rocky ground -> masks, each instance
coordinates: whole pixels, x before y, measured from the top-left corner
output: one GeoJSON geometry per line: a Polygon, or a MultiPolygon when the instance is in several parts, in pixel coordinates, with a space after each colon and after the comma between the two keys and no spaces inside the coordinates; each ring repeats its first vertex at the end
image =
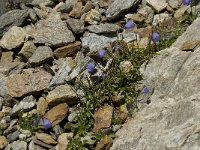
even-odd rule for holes
{"type": "Polygon", "coordinates": [[[11,10],[0,16],[0,137],[0,149],[11,150],[41,150],[45,149],[58,150],[80,150],[85,149],[106,150],[110,149],[115,150],[173,150],[177,149],[186,150],[199,150],[199,124],[200,118],[198,114],[199,106],[199,78],[200,26],[200,19],[198,15],[200,11],[200,4],[198,0],[188,1],[174,0],[53,0],[35,0],[31,1],[15,1],[14,5],[11,10]],[[128,49],[132,49],[131,53],[128,49]]]}

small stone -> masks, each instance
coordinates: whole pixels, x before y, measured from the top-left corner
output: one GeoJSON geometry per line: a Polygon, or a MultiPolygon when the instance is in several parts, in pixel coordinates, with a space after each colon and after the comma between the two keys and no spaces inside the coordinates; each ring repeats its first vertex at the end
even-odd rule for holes
{"type": "Polygon", "coordinates": [[[188,9],[190,7],[188,6],[184,6],[180,7],[177,11],[176,9],[174,16],[176,19],[180,19],[185,13],[188,9]]]}
{"type": "Polygon", "coordinates": [[[55,10],[59,12],[65,13],[69,13],[71,11],[72,7],[72,5],[69,5],[63,2],[61,2],[55,6],[54,9],[55,10]]]}
{"type": "Polygon", "coordinates": [[[34,69],[30,68],[32,69],[25,69],[20,75],[19,73],[13,74],[9,76],[6,83],[7,87],[8,94],[13,97],[22,97],[28,95],[35,94],[47,88],[52,78],[52,76],[48,73],[42,69],[38,68],[34,69]]]}
{"type": "Polygon", "coordinates": [[[46,99],[42,97],[40,97],[37,103],[37,113],[41,116],[43,116],[45,113],[48,107],[48,103],[46,99]]]}
{"type": "Polygon", "coordinates": [[[12,62],[13,60],[13,52],[9,51],[10,52],[2,52],[2,55],[0,60],[0,64],[7,64],[12,62]]]}
{"type": "Polygon", "coordinates": [[[20,27],[13,26],[13,27],[8,30],[4,35],[0,41],[0,46],[5,49],[12,50],[13,48],[17,48],[18,47],[24,43],[26,37],[26,33],[24,29],[20,27]]]}
{"type": "Polygon", "coordinates": [[[57,142],[53,139],[51,135],[44,133],[40,133],[36,132],[36,134],[35,134],[37,139],[40,140],[45,143],[50,144],[57,144],[57,142]]]}
{"type": "Polygon", "coordinates": [[[75,91],[70,85],[66,84],[64,85],[57,86],[54,90],[53,90],[49,92],[46,98],[48,102],[49,106],[50,104],[51,106],[56,104],[66,102],[64,103],[71,104],[76,104],[77,102],[77,95],[75,91]]]}
{"type": "Polygon", "coordinates": [[[87,133],[84,137],[81,137],[81,141],[86,143],[88,145],[94,145],[95,144],[94,133],[92,132],[87,133]]]}
{"type": "Polygon", "coordinates": [[[162,24],[164,22],[166,22],[172,18],[173,17],[169,14],[163,13],[161,13],[156,15],[155,14],[152,25],[155,26],[162,24]]]}
{"type": "Polygon", "coordinates": [[[66,22],[73,32],[73,33],[78,34],[85,32],[84,31],[84,21],[77,19],[72,18],[68,18],[66,21],[66,22]]]}
{"type": "Polygon", "coordinates": [[[12,143],[8,144],[5,148],[5,150],[12,150],[10,149],[17,150],[27,150],[27,143],[24,141],[15,141],[12,143]]]}
{"type": "Polygon", "coordinates": [[[120,28],[121,27],[115,24],[107,23],[104,24],[94,25],[87,26],[89,27],[85,28],[91,32],[99,34],[105,33],[103,34],[116,33],[120,28]]]}
{"type": "Polygon", "coordinates": [[[55,150],[66,150],[67,148],[68,142],[69,142],[68,138],[71,137],[73,137],[73,133],[69,134],[71,133],[65,133],[61,134],[58,138],[58,145],[56,147],[57,149],[55,150]]]}
{"type": "Polygon", "coordinates": [[[63,47],[61,47],[57,49],[54,51],[54,55],[59,58],[62,58],[74,56],[80,49],[81,47],[81,42],[79,41],[75,41],[75,42],[63,47]]]}
{"type": "Polygon", "coordinates": [[[96,132],[97,132],[101,129],[110,127],[113,114],[113,107],[112,107],[108,105],[109,106],[103,106],[103,107],[98,109],[94,114],[94,126],[93,131],[96,132]]]}
{"type": "Polygon", "coordinates": [[[26,112],[30,110],[36,105],[36,101],[34,97],[32,95],[27,97],[25,97],[22,101],[21,100],[19,104],[15,104],[11,112],[11,115],[15,115],[19,113],[20,112],[26,112]]]}
{"type": "Polygon", "coordinates": [[[73,8],[69,15],[72,17],[76,18],[80,18],[81,16],[81,12],[83,5],[81,1],[79,2],[77,2],[73,8]]]}
{"type": "Polygon", "coordinates": [[[127,14],[126,17],[127,18],[132,20],[136,23],[141,23],[145,21],[145,17],[138,13],[134,14],[127,14]]]}
{"type": "Polygon", "coordinates": [[[93,9],[86,14],[85,22],[88,24],[98,24],[99,21],[100,23],[101,18],[101,14],[97,11],[94,9],[93,9]]]}
{"type": "Polygon", "coordinates": [[[27,62],[28,60],[33,54],[37,48],[32,41],[28,41],[25,43],[24,44],[21,50],[18,55],[19,55],[24,62],[27,62]]]}
{"type": "Polygon", "coordinates": [[[93,5],[91,1],[87,1],[87,2],[84,6],[82,10],[82,14],[86,13],[92,9],[93,7],[93,5]]]}
{"type": "Polygon", "coordinates": [[[115,105],[120,105],[123,101],[124,98],[121,94],[117,93],[119,94],[115,93],[116,94],[112,96],[112,100],[115,105]]]}
{"type": "Polygon", "coordinates": [[[133,69],[132,63],[129,61],[125,60],[121,62],[119,68],[120,66],[120,70],[124,73],[127,73],[131,71],[131,69],[133,69]]]}
{"type": "Polygon", "coordinates": [[[46,149],[39,146],[33,143],[35,142],[32,141],[29,143],[28,150],[46,150],[46,149]]]}
{"type": "Polygon", "coordinates": [[[65,103],[61,103],[63,104],[60,104],[56,106],[49,110],[45,116],[45,118],[49,119],[51,122],[53,127],[54,126],[58,124],[66,117],[67,117],[67,112],[68,114],[69,109],[68,105],[65,103]]]}
{"type": "Polygon", "coordinates": [[[107,135],[103,137],[97,144],[95,148],[95,150],[109,150],[109,149],[111,146],[112,142],[112,138],[109,136],[107,135]]]}
{"type": "Polygon", "coordinates": [[[8,142],[6,138],[4,137],[6,136],[0,136],[0,149],[3,149],[7,144],[8,146],[8,142]]]}
{"type": "Polygon", "coordinates": [[[154,12],[152,8],[148,6],[145,6],[141,8],[138,10],[138,13],[142,15],[144,18],[145,16],[145,23],[151,24],[153,20],[154,14],[154,12]]]}
{"type": "Polygon", "coordinates": [[[157,13],[158,13],[162,11],[167,7],[167,3],[166,0],[145,0],[148,2],[146,3],[153,7],[153,10],[154,8],[157,13]]]}
{"type": "Polygon", "coordinates": [[[25,134],[20,134],[19,137],[20,140],[25,140],[27,138],[25,134]]]}
{"type": "Polygon", "coordinates": [[[33,67],[41,65],[46,62],[52,61],[53,59],[53,53],[51,48],[47,46],[39,46],[33,54],[29,59],[29,64],[30,62],[31,66],[35,66],[33,67]]]}

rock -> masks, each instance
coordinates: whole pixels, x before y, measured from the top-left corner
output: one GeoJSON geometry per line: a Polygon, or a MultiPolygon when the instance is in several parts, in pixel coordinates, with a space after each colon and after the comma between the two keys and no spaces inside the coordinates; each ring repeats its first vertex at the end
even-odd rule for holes
{"type": "Polygon", "coordinates": [[[0,73],[0,97],[6,97],[7,95],[7,86],[6,85],[7,77],[4,77],[6,76],[0,73]]]}
{"type": "Polygon", "coordinates": [[[53,78],[50,83],[49,86],[50,87],[59,86],[57,85],[65,84],[65,78],[68,76],[72,69],[67,62],[64,62],[61,68],[58,70],[53,78]]]}
{"type": "Polygon", "coordinates": [[[167,7],[167,3],[166,0],[146,0],[147,4],[149,5],[158,13],[162,11],[167,7]]]}
{"type": "Polygon", "coordinates": [[[43,148],[33,143],[35,142],[32,141],[29,143],[28,150],[45,150],[45,148],[43,148]]]}
{"type": "Polygon", "coordinates": [[[84,22],[83,21],[78,19],[68,18],[66,21],[66,22],[70,28],[73,32],[73,33],[78,34],[85,32],[84,31],[84,22]]]}
{"type": "Polygon", "coordinates": [[[89,12],[93,7],[93,5],[91,1],[87,1],[87,2],[84,6],[82,10],[82,14],[89,12]]]}
{"type": "Polygon", "coordinates": [[[101,14],[97,11],[94,9],[93,9],[87,13],[84,21],[86,22],[84,23],[91,24],[98,24],[100,22],[101,18],[101,14]]]}
{"type": "Polygon", "coordinates": [[[108,8],[106,12],[106,16],[108,20],[113,20],[118,18],[119,17],[125,12],[132,8],[137,6],[137,4],[141,1],[139,0],[128,0],[130,1],[124,0],[115,0],[108,8]]]}
{"type": "MultiPolygon", "coordinates": [[[[53,146],[45,143],[41,141],[36,139],[36,137],[32,137],[34,145],[33,144],[34,148],[36,146],[37,149],[38,145],[40,147],[48,149],[52,149],[53,147],[53,146]]],[[[32,145],[31,144],[31,146],[32,146],[32,145]]],[[[40,149],[39,148],[39,150],[40,150],[40,149]]]]}
{"type": "Polygon", "coordinates": [[[58,48],[54,51],[54,55],[59,58],[71,57],[73,56],[80,50],[81,46],[81,42],[79,41],[75,41],[75,42],[63,47],[58,48]]]}
{"type": "Polygon", "coordinates": [[[168,0],[167,3],[170,4],[168,5],[174,9],[178,9],[180,5],[181,5],[180,0],[168,0]]]}
{"type": "Polygon", "coordinates": [[[92,33],[90,33],[88,34],[82,38],[82,47],[87,46],[88,46],[90,50],[95,49],[99,49],[103,48],[108,44],[116,40],[116,37],[108,37],[104,35],[99,35],[92,33]]]}
{"type": "Polygon", "coordinates": [[[52,1],[50,0],[46,0],[40,1],[42,0],[33,0],[31,4],[31,5],[36,6],[40,6],[41,8],[46,7],[51,7],[55,5],[56,4],[52,1]]]}
{"type": "Polygon", "coordinates": [[[123,73],[127,73],[131,71],[132,68],[133,70],[133,66],[131,62],[126,60],[125,60],[121,62],[119,67],[120,69],[123,73]]]}
{"type": "Polygon", "coordinates": [[[61,20],[60,15],[59,13],[51,13],[46,20],[40,20],[36,25],[36,30],[34,34],[31,36],[34,38],[33,42],[35,43],[44,44],[48,46],[58,47],[67,45],[69,43],[74,41],[75,39],[72,33],[67,27],[65,23],[61,20]]]}
{"type": "Polygon", "coordinates": [[[28,41],[25,43],[24,44],[21,50],[18,55],[19,55],[24,62],[27,62],[28,60],[33,54],[37,48],[32,41],[28,41]]]}
{"type": "Polygon", "coordinates": [[[125,17],[129,19],[134,21],[136,23],[143,23],[145,21],[145,17],[138,13],[134,13],[136,14],[127,14],[125,17]]]}
{"type": "Polygon", "coordinates": [[[40,97],[37,103],[37,112],[39,115],[44,116],[45,113],[48,107],[48,103],[46,99],[42,97],[40,97]]]}
{"type": "Polygon", "coordinates": [[[55,6],[54,10],[59,11],[57,12],[68,13],[72,10],[72,6],[71,3],[69,3],[65,2],[67,3],[61,2],[55,6]]]}
{"type": "Polygon", "coordinates": [[[21,135],[20,131],[16,130],[16,131],[7,135],[7,140],[8,138],[9,143],[12,142],[16,141],[19,137],[20,133],[21,135]]]}
{"type": "Polygon", "coordinates": [[[0,46],[5,49],[12,50],[13,48],[17,48],[18,47],[24,43],[26,37],[26,33],[24,29],[20,27],[14,26],[8,30],[4,35],[0,41],[0,46]]]}
{"type": "Polygon", "coordinates": [[[64,85],[57,86],[54,90],[53,90],[49,92],[46,99],[47,99],[49,105],[54,105],[59,103],[63,103],[64,102],[68,104],[76,104],[77,102],[77,95],[75,91],[70,85],[66,84],[64,85]]]}
{"type": "Polygon", "coordinates": [[[39,46],[33,54],[29,59],[28,61],[31,65],[32,66],[39,66],[46,62],[49,62],[53,60],[53,52],[51,48],[47,46],[39,46]]]}
{"type": "Polygon", "coordinates": [[[56,148],[56,150],[66,150],[67,148],[68,142],[69,142],[68,138],[71,137],[73,137],[73,132],[70,136],[70,133],[65,133],[61,134],[58,138],[58,144],[56,148]]]}
{"type": "Polygon", "coordinates": [[[142,8],[138,10],[138,13],[142,15],[142,16],[146,18],[145,21],[146,23],[150,23],[151,24],[153,20],[154,14],[154,12],[152,8],[148,6],[146,6],[142,7],[142,8]]]}
{"type": "Polygon", "coordinates": [[[84,4],[80,1],[78,2],[76,2],[72,10],[69,15],[72,17],[76,18],[80,18],[81,16],[81,12],[83,5],[84,4]]]}
{"type": "Polygon", "coordinates": [[[26,112],[30,110],[36,105],[36,101],[34,97],[32,95],[27,97],[26,97],[21,101],[17,104],[16,103],[12,109],[11,114],[11,115],[15,115],[19,113],[20,112],[26,112]]]}
{"type": "Polygon", "coordinates": [[[188,10],[189,6],[184,6],[175,11],[174,18],[178,19],[182,18],[186,11],[188,10]]]}
{"type": "Polygon", "coordinates": [[[8,144],[5,148],[5,150],[12,150],[10,149],[17,150],[27,150],[27,143],[24,141],[15,141],[12,143],[8,144]]]}
{"type": "Polygon", "coordinates": [[[46,19],[49,14],[49,10],[47,10],[47,7],[42,7],[44,8],[40,9],[36,7],[33,8],[36,14],[40,20],[42,19],[46,19]],[[45,10],[45,8],[46,8],[46,9],[45,10]]]}
{"type": "MultiPolygon", "coordinates": [[[[199,117],[198,112],[200,107],[198,99],[199,99],[199,86],[198,82],[199,76],[199,65],[200,47],[196,49],[193,53],[181,51],[175,47],[171,47],[171,48],[160,51],[158,56],[152,59],[150,63],[146,67],[146,69],[142,68],[141,70],[144,76],[144,83],[148,83],[154,90],[153,94],[150,97],[151,103],[139,111],[134,118],[128,121],[124,126],[124,127],[117,132],[117,136],[119,136],[112,146],[111,150],[118,149],[116,150],[131,149],[139,150],[144,148],[157,150],[172,149],[199,149],[198,142],[197,133],[199,129],[198,124],[199,126],[199,117]]],[[[196,20],[193,25],[197,23],[196,20]]],[[[191,35],[191,37],[196,35],[191,35]]]]}
{"type": "Polygon", "coordinates": [[[91,32],[99,34],[105,33],[103,34],[116,33],[120,28],[120,26],[114,24],[108,23],[104,23],[106,24],[93,25],[87,26],[89,27],[85,28],[91,32]]]}
{"type": "Polygon", "coordinates": [[[7,144],[8,146],[8,141],[7,140],[4,136],[0,136],[0,149],[3,149],[7,144]]]}
{"type": "Polygon", "coordinates": [[[187,28],[186,32],[185,32],[179,37],[178,38],[172,46],[173,47],[180,48],[178,49],[185,50],[189,50],[193,49],[199,45],[200,43],[200,33],[195,31],[199,30],[198,29],[200,25],[200,19],[199,17],[187,28]]]}
{"type": "Polygon", "coordinates": [[[50,144],[57,144],[57,142],[53,139],[51,135],[44,133],[40,133],[36,132],[36,134],[35,134],[37,139],[40,140],[45,143],[50,144]]]}
{"type": "Polygon", "coordinates": [[[107,135],[103,137],[97,144],[95,148],[95,150],[109,150],[109,149],[111,146],[112,142],[112,138],[109,136],[107,135]]]}
{"type": "Polygon", "coordinates": [[[94,145],[95,144],[94,133],[92,132],[87,133],[84,137],[81,137],[81,141],[84,142],[86,143],[84,144],[90,145],[94,145]]]}
{"type": "Polygon", "coordinates": [[[7,83],[6,83],[8,91],[8,94],[13,97],[23,97],[25,96],[34,94],[34,95],[43,90],[47,88],[49,83],[52,78],[52,76],[48,73],[42,69],[38,68],[34,69],[27,69],[23,70],[23,73],[19,74],[18,73],[10,75],[7,80],[7,83]]]}
{"type": "Polygon", "coordinates": [[[13,52],[9,51],[10,52],[2,52],[2,54],[0,64],[7,64],[12,62],[13,60],[13,52]]]}
{"type": "Polygon", "coordinates": [[[28,12],[27,10],[23,10],[15,9],[16,10],[12,10],[6,13],[1,16],[0,17],[0,37],[2,37],[4,33],[8,31],[12,26],[21,26],[23,25],[25,21],[28,16],[28,12]]]}
{"type": "Polygon", "coordinates": [[[112,107],[108,105],[98,109],[94,114],[94,124],[93,131],[96,132],[97,132],[101,129],[110,127],[113,114],[113,107],[112,107]]]}
{"type": "Polygon", "coordinates": [[[0,64],[0,73],[5,74],[3,75],[8,76],[13,73],[20,73],[25,66],[25,64],[20,62],[10,62],[12,63],[4,64],[0,64]]]}
{"type": "Polygon", "coordinates": [[[51,122],[53,127],[54,126],[58,124],[66,117],[67,117],[67,114],[69,110],[68,105],[66,103],[62,103],[58,105],[49,110],[45,116],[45,118],[49,119],[51,122]]]}
{"type": "Polygon", "coordinates": [[[171,19],[173,17],[169,14],[163,13],[159,13],[161,14],[154,15],[154,17],[152,25],[155,26],[156,26],[163,23],[164,22],[165,22],[171,19]]]}

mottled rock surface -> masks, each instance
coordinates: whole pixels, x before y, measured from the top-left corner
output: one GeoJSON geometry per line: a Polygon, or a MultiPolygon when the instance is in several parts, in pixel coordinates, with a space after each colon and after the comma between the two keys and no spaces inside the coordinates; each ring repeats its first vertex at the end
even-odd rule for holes
{"type": "Polygon", "coordinates": [[[15,97],[22,97],[27,95],[36,94],[36,93],[41,91],[47,88],[49,83],[52,78],[52,76],[48,73],[45,71],[41,69],[37,68],[38,69],[27,69],[21,74],[13,74],[8,77],[6,85],[7,85],[8,93],[10,96],[15,97]]]}
{"type": "Polygon", "coordinates": [[[66,24],[61,20],[60,15],[59,13],[51,13],[53,14],[49,14],[48,18],[45,20],[40,20],[36,25],[36,30],[34,34],[32,36],[34,39],[33,43],[39,43],[44,44],[48,46],[53,46],[55,47],[67,45],[69,43],[74,41],[75,39],[72,32],[68,29],[66,24]]]}

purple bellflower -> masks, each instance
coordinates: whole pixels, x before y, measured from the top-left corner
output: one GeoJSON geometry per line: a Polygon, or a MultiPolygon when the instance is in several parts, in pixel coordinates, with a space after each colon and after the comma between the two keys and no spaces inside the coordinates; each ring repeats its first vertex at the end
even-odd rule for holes
{"type": "Polygon", "coordinates": [[[99,58],[103,58],[106,54],[106,50],[102,49],[103,50],[99,50],[97,54],[97,55],[99,58]]]}
{"type": "Polygon", "coordinates": [[[143,91],[145,93],[149,93],[150,92],[149,88],[145,85],[143,91]]]}
{"type": "Polygon", "coordinates": [[[52,125],[49,119],[44,118],[43,121],[43,125],[45,129],[48,129],[52,127],[52,125]]]}
{"type": "Polygon", "coordinates": [[[127,29],[134,28],[136,24],[131,20],[130,20],[126,22],[125,27],[127,29]]]}
{"type": "Polygon", "coordinates": [[[185,5],[189,5],[192,0],[183,0],[183,4],[185,5]]]}
{"type": "Polygon", "coordinates": [[[157,32],[153,32],[152,36],[152,40],[156,46],[157,43],[161,38],[160,34],[157,32]]]}
{"type": "Polygon", "coordinates": [[[95,66],[96,68],[96,64],[94,63],[88,63],[86,67],[88,72],[90,73],[94,73],[96,71],[95,66]]]}

